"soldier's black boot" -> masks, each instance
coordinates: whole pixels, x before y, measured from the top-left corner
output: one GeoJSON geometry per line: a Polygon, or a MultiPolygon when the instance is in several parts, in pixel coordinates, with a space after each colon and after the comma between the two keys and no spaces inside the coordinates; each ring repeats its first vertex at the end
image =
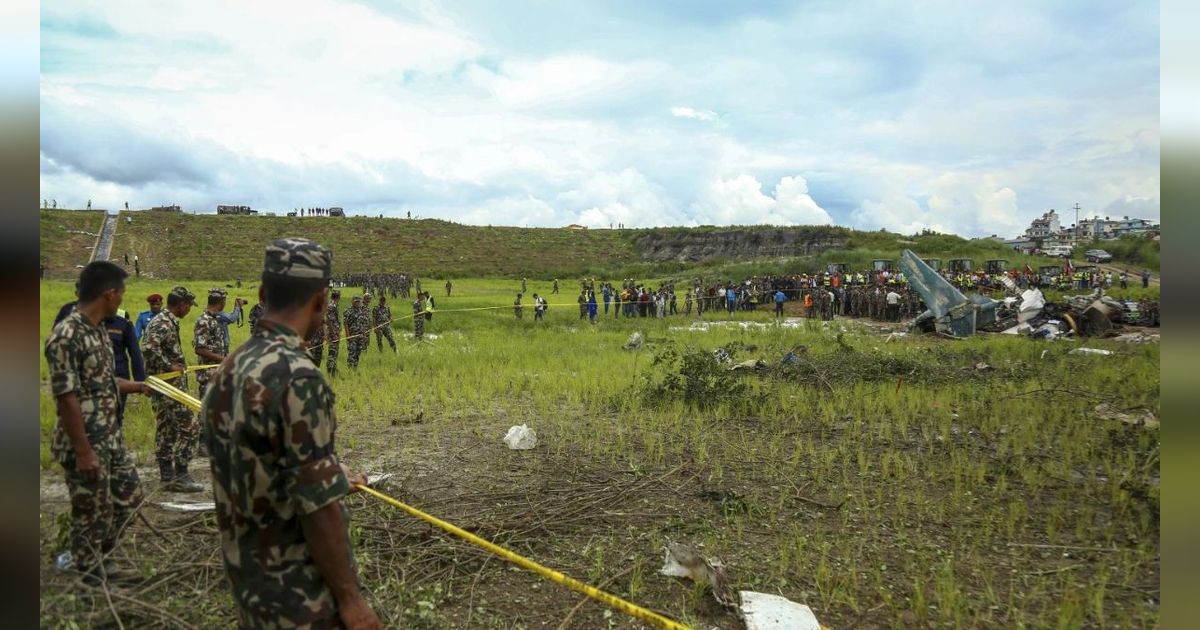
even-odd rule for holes
{"type": "Polygon", "coordinates": [[[160,473],[160,479],[164,485],[169,485],[174,479],[175,475],[171,460],[158,460],[158,462],[160,473]]]}
{"type": "Polygon", "coordinates": [[[175,476],[168,489],[175,492],[194,493],[204,491],[204,486],[195,481],[190,475],[186,464],[175,466],[175,476]]]}

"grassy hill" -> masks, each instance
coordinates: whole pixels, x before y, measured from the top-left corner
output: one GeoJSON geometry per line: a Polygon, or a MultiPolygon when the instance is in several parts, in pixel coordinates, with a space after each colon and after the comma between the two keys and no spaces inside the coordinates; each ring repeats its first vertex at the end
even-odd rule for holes
{"type": "MultiPolygon", "coordinates": [[[[856,269],[868,268],[873,258],[898,259],[901,251],[909,247],[924,257],[971,258],[979,264],[990,258],[1007,258],[1013,266],[1046,264],[1057,261],[1019,255],[997,241],[933,234],[911,237],[885,231],[865,232],[830,226],[775,227],[763,226],[586,230],[477,226],[430,219],[235,216],[138,211],[121,213],[111,253],[114,262],[138,254],[145,276],[162,279],[255,278],[260,271],[264,244],[282,236],[306,236],[334,249],[337,273],[410,271],[426,277],[492,277],[569,278],[582,276],[651,278],[680,274],[696,274],[738,277],[751,274],[796,273],[822,269],[827,262],[846,262],[856,269]],[[689,261],[668,256],[676,250],[691,252],[689,261]]],[[[87,262],[104,213],[60,210],[41,212],[41,253],[51,277],[73,277],[76,265],[87,262]]]]}
{"type": "Polygon", "coordinates": [[[42,210],[40,214],[40,260],[46,267],[47,277],[58,277],[73,276],[77,273],[76,264],[85,264],[89,261],[104,220],[105,211],[42,210]]]}

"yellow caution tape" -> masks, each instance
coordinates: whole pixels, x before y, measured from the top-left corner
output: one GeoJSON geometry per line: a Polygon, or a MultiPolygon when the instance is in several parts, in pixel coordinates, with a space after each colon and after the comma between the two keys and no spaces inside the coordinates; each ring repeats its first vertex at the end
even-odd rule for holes
{"type": "Polygon", "coordinates": [[[199,412],[201,405],[201,401],[188,393],[173,386],[156,376],[147,376],[145,382],[151,389],[172,399],[190,408],[194,411],[199,412]]]}
{"type": "Polygon", "coordinates": [[[616,596],[579,581],[475,535],[447,522],[364,485],[356,484],[358,489],[404,511],[410,515],[422,520],[522,567],[627,614],[660,627],[672,630],[688,630],[688,626],[616,596]]]}
{"type": "Polygon", "coordinates": [[[211,364],[207,365],[187,366],[184,370],[168,372],[156,375],[157,378],[165,380],[173,379],[187,373],[202,371],[219,367],[220,364],[211,364]]]}
{"type": "MultiPolygon", "coordinates": [[[[670,630],[689,630],[688,626],[565,575],[482,538],[366,486],[355,484],[358,489],[404,511],[410,515],[424,521],[520,566],[620,611],[642,620],[670,630]]],[[[145,381],[150,388],[173,399],[199,413],[202,402],[155,376],[149,376],[145,381]]]]}

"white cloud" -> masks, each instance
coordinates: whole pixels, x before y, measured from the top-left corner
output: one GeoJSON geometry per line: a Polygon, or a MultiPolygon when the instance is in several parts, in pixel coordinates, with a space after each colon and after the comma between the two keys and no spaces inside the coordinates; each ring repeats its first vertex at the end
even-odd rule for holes
{"type": "Polygon", "coordinates": [[[807,184],[802,176],[784,176],[775,187],[774,196],[766,195],[759,180],[747,173],[728,179],[718,179],[710,184],[699,200],[691,205],[691,218],[699,224],[731,225],[736,224],[815,225],[832,224],[832,217],[816,203],[808,193],[807,184]]]}
{"type": "Polygon", "coordinates": [[[682,106],[675,106],[670,109],[672,116],[700,120],[708,122],[712,122],[717,120],[718,116],[715,112],[708,110],[698,110],[690,107],[682,106]]]}

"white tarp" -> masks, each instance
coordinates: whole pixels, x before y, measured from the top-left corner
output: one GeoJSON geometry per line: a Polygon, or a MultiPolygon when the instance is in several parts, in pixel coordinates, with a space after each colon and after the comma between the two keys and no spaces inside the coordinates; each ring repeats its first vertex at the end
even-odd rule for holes
{"type": "Polygon", "coordinates": [[[524,424],[510,427],[504,438],[504,442],[511,450],[526,450],[534,448],[537,443],[537,439],[536,432],[528,427],[524,424]]]}

